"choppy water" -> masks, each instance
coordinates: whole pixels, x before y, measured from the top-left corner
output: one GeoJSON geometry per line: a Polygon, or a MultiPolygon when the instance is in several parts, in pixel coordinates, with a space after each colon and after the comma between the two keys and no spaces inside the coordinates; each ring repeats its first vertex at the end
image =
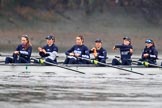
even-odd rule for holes
{"type": "Polygon", "coordinates": [[[127,75],[106,76],[104,75],[90,75],[72,74],[69,76],[63,75],[59,75],[55,73],[46,72],[42,73],[22,72],[0,72],[0,107],[3,108],[84,108],[82,107],[89,108],[162,108],[162,76],[156,75],[151,76],[127,75]]]}

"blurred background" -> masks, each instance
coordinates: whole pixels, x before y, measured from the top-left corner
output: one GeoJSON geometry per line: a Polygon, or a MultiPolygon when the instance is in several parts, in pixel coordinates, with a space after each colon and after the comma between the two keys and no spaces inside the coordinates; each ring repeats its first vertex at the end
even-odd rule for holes
{"type": "Polygon", "coordinates": [[[29,35],[35,52],[37,52],[37,47],[46,44],[45,36],[50,34],[54,34],[56,38],[56,44],[59,48],[59,52],[63,52],[67,49],[71,47],[75,42],[75,37],[80,34],[84,35],[85,39],[85,43],[90,49],[94,44],[94,40],[97,38],[101,38],[103,41],[103,47],[107,49],[108,53],[112,53],[112,47],[117,43],[122,43],[122,39],[125,35],[131,37],[134,48],[136,54],[140,54],[145,44],[145,39],[150,38],[154,40],[160,53],[162,50],[161,48],[162,44],[162,0],[0,0],[0,52],[12,52],[15,48],[20,42],[20,38],[22,34],[27,34],[29,35]]]}

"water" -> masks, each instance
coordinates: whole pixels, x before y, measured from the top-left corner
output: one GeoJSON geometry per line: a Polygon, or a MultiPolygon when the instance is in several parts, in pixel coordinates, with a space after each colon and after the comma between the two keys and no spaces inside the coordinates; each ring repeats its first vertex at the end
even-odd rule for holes
{"type": "Polygon", "coordinates": [[[158,75],[154,75],[142,76],[133,74],[109,76],[103,75],[84,75],[78,74],[64,75],[60,75],[56,73],[48,72],[41,73],[23,72],[0,72],[0,104],[1,108],[60,108],[84,108],[82,107],[89,108],[162,108],[162,76],[158,75]]]}
{"type": "Polygon", "coordinates": [[[134,74],[124,74],[116,75],[118,74],[113,75],[101,74],[90,75],[88,74],[84,75],[75,73],[76,72],[68,74],[67,70],[67,74],[59,74],[52,72],[44,72],[40,73],[28,72],[0,72],[0,108],[84,108],[82,107],[89,108],[162,108],[162,75],[148,75],[142,76],[134,74]]]}

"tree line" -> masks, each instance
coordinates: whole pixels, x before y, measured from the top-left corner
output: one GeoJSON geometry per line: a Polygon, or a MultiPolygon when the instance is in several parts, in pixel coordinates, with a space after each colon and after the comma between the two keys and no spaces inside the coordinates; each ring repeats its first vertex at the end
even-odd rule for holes
{"type": "Polygon", "coordinates": [[[156,24],[161,14],[162,4],[162,0],[0,0],[0,11],[3,10],[8,9],[6,10],[12,9],[15,7],[29,7],[35,9],[41,9],[59,11],[64,11],[74,9],[79,9],[85,11],[86,14],[90,14],[96,11],[104,12],[105,8],[112,7],[122,7],[127,9],[129,7],[137,8],[138,9],[142,12],[144,16],[147,20],[151,20],[155,21],[156,24]]]}

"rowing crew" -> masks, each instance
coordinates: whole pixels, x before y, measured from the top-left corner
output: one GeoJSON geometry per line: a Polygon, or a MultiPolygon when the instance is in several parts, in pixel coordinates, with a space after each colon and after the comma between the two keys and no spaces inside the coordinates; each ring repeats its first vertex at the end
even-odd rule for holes
{"type": "MultiPolygon", "coordinates": [[[[79,59],[81,58],[85,58],[90,59],[90,54],[93,54],[94,58],[93,59],[100,62],[105,63],[106,63],[107,56],[107,52],[102,46],[102,40],[100,39],[96,39],[95,42],[95,46],[89,50],[87,46],[85,45],[84,44],[84,37],[81,35],[80,35],[76,37],[75,41],[75,45],[71,46],[73,47],[69,49],[65,52],[66,58],[64,62],[64,64],[89,64],[90,62],[85,59],[79,59]]],[[[21,40],[21,44],[18,45],[16,49],[13,53],[13,57],[6,57],[5,62],[6,64],[11,63],[30,63],[30,59],[32,51],[32,46],[30,43],[28,35],[22,35],[21,40]]],[[[39,54],[41,58],[39,61],[33,61],[36,63],[44,63],[44,61],[46,61],[52,63],[57,64],[58,48],[55,44],[55,37],[52,35],[50,35],[45,38],[48,44],[42,47],[38,47],[39,54]]],[[[113,47],[113,50],[117,50],[118,48],[120,51],[120,56],[121,54],[120,60],[116,59],[116,58],[112,60],[112,65],[131,65],[132,63],[131,57],[133,53],[133,47],[131,43],[131,39],[129,37],[125,37],[123,38],[123,42],[122,44],[118,44],[113,47]]],[[[158,52],[156,48],[153,40],[149,39],[148,38],[145,42],[146,45],[142,54],[141,60],[140,58],[139,61],[143,61],[151,64],[156,64],[156,61],[158,57],[158,52]]],[[[139,66],[142,62],[138,62],[139,66]]]]}

